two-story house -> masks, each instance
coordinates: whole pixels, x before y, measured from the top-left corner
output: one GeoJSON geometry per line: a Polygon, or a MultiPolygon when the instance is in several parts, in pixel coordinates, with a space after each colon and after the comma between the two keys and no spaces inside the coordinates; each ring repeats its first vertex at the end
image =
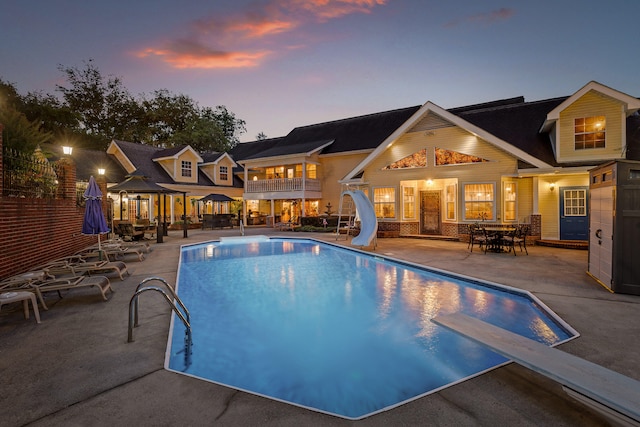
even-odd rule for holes
{"type": "MultiPolygon", "coordinates": [[[[228,153],[199,153],[189,146],[164,149],[147,145],[113,140],[107,150],[107,154],[113,157],[128,174],[136,173],[172,192],[168,194],[167,209],[169,222],[174,222],[180,218],[186,207],[187,216],[196,222],[198,215],[206,213],[230,213],[228,204],[215,206],[211,203],[202,205],[198,200],[212,193],[222,194],[231,198],[240,200],[242,195],[242,182],[234,175],[233,170],[237,165],[228,153]]],[[[114,201],[113,209],[116,219],[132,220],[136,218],[154,219],[164,212],[164,198],[153,194],[119,194],[109,194],[114,201]]]]}
{"type": "Polygon", "coordinates": [[[243,197],[249,210],[278,221],[298,216],[312,216],[328,212],[337,213],[341,191],[353,187],[364,190],[373,203],[380,228],[401,235],[436,235],[459,236],[466,234],[469,223],[480,221],[507,223],[531,223],[533,237],[554,240],[586,240],[588,230],[588,170],[599,164],[614,159],[640,159],[640,100],[596,82],[590,82],[571,96],[530,102],[520,97],[446,110],[429,101],[424,105],[296,128],[285,137],[239,145],[231,153],[235,161],[244,167],[242,173],[245,183],[243,197]]]}

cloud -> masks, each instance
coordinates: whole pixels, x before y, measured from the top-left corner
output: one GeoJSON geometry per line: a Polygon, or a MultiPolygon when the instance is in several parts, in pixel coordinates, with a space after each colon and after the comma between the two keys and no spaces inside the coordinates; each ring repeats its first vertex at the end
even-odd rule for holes
{"type": "Polygon", "coordinates": [[[490,25],[496,22],[506,20],[511,18],[515,13],[514,9],[506,8],[502,8],[486,13],[469,16],[461,20],[456,20],[450,21],[443,26],[449,28],[456,27],[465,23],[477,23],[486,25],[490,25]]]}
{"type": "MultiPolygon", "coordinates": [[[[137,53],[139,58],[157,57],[171,66],[177,68],[246,68],[258,66],[278,52],[290,50],[290,46],[283,45],[278,36],[298,31],[310,24],[319,24],[351,14],[370,14],[375,7],[385,5],[388,0],[269,0],[258,6],[254,5],[243,13],[228,16],[197,19],[191,24],[187,31],[187,35],[179,39],[172,40],[159,47],[148,47],[137,53]]],[[[300,47],[299,37],[296,37],[296,48],[300,47]]]]}

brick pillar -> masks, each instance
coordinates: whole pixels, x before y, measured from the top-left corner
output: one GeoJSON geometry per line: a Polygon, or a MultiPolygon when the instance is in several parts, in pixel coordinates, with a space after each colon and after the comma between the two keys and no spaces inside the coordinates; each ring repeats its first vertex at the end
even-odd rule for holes
{"type": "Polygon", "coordinates": [[[76,199],[76,170],[75,163],[70,157],[63,157],[58,162],[62,171],[62,175],[59,179],[58,188],[58,198],[69,199],[76,199]]]}
{"type": "Polygon", "coordinates": [[[530,238],[534,240],[539,240],[541,237],[541,215],[539,214],[532,214],[530,217],[530,224],[531,228],[529,234],[530,238]]]}
{"type": "Polygon", "coordinates": [[[102,207],[103,215],[104,215],[106,219],[108,219],[108,215],[107,214],[108,210],[107,191],[107,185],[106,176],[104,175],[98,175],[96,179],[96,181],[102,194],[102,207]]]}

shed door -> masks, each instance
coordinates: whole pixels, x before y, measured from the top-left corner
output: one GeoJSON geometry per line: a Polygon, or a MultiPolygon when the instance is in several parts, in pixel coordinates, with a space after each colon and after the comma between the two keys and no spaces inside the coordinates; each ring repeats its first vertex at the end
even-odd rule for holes
{"type": "Polygon", "coordinates": [[[440,200],[440,191],[420,191],[421,227],[421,234],[437,235],[441,234],[441,223],[440,200]]]}
{"type": "Polygon", "coordinates": [[[588,218],[587,202],[588,192],[587,187],[560,187],[560,240],[588,240],[589,223],[588,218]]]}
{"type": "Polygon", "coordinates": [[[613,191],[614,187],[609,186],[592,189],[590,204],[591,210],[589,244],[589,254],[588,271],[603,284],[610,288],[612,276],[613,236],[613,191]]]}

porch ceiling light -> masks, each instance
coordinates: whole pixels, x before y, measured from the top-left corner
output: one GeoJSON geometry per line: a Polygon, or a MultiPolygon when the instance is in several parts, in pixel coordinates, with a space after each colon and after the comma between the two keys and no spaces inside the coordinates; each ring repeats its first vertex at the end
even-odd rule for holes
{"type": "Polygon", "coordinates": [[[98,174],[101,175],[105,175],[106,170],[103,168],[98,168],[98,174]]]}
{"type": "Polygon", "coordinates": [[[64,146],[62,147],[63,151],[63,154],[69,156],[72,154],[73,148],[74,147],[68,146],[64,146]]]}

